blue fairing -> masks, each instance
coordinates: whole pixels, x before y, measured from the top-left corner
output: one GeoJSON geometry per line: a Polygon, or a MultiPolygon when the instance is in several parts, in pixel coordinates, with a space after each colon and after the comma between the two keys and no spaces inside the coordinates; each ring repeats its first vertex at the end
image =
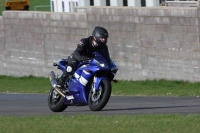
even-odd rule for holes
{"type": "Polygon", "coordinates": [[[67,63],[67,60],[63,59],[62,59],[58,61],[58,65],[59,67],[62,71],[63,73],[65,71],[67,63]]]}
{"type": "MultiPolygon", "coordinates": [[[[65,102],[66,104],[75,105],[79,104],[80,105],[87,105],[88,103],[87,98],[88,90],[92,89],[91,88],[91,83],[94,83],[95,89],[96,90],[98,90],[100,84],[103,79],[108,79],[113,80],[105,74],[109,73],[113,78],[115,74],[114,70],[115,71],[119,70],[118,69],[114,62],[110,59],[110,57],[108,51],[102,50],[103,51],[98,51],[93,53],[95,56],[93,60],[89,61],[80,62],[77,68],[72,77],[68,82],[69,82],[69,88],[68,86],[69,91],[67,95],[66,96],[65,102]],[[89,83],[90,83],[88,86],[86,85],[89,83]],[[100,75],[98,74],[99,72],[100,74],[100,75]],[[101,75],[104,74],[103,76],[101,75]]],[[[65,70],[65,66],[67,65],[67,61],[65,60],[60,60],[58,63],[59,68],[63,71],[65,70]]]]}
{"type": "Polygon", "coordinates": [[[100,82],[104,79],[108,79],[108,77],[96,77],[95,88],[97,91],[99,88],[100,82]]]}

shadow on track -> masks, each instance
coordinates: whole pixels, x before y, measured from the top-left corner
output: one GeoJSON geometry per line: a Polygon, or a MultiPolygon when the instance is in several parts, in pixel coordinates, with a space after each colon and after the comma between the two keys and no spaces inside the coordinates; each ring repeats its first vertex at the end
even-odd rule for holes
{"type": "Polygon", "coordinates": [[[123,111],[128,110],[126,111],[131,110],[143,110],[156,109],[170,108],[181,108],[194,107],[200,107],[200,105],[190,105],[186,106],[167,106],[163,107],[165,106],[161,107],[146,107],[132,108],[126,108],[122,109],[124,108],[118,109],[104,109],[101,111],[116,111],[125,110],[123,111]]]}

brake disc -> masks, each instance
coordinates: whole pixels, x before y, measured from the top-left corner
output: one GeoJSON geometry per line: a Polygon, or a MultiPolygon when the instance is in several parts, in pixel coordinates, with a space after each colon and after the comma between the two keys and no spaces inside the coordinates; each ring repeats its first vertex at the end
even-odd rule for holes
{"type": "Polygon", "coordinates": [[[102,93],[102,87],[100,86],[98,90],[99,91],[97,91],[94,93],[93,93],[91,98],[93,102],[96,102],[100,97],[102,93]]]}

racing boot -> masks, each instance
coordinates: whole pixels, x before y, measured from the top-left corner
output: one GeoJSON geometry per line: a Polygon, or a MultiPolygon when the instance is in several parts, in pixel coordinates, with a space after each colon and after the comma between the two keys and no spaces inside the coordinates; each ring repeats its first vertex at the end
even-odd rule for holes
{"type": "Polygon", "coordinates": [[[72,67],[70,66],[68,66],[59,79],[59,80],[56,86],[57,87],[61,89],[63,88],[65,83],[66,79],[70,77],[72,72],[72,67]]]}

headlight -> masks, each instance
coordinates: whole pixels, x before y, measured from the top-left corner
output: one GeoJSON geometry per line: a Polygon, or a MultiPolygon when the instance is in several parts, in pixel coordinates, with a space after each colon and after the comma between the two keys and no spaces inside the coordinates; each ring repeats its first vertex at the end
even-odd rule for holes
{"type": "Polygon", "coordinates": [[[104,68],[108,68],[108,67],[104,62],[98,61],[96,60],[97,65],[104,68]]]}

